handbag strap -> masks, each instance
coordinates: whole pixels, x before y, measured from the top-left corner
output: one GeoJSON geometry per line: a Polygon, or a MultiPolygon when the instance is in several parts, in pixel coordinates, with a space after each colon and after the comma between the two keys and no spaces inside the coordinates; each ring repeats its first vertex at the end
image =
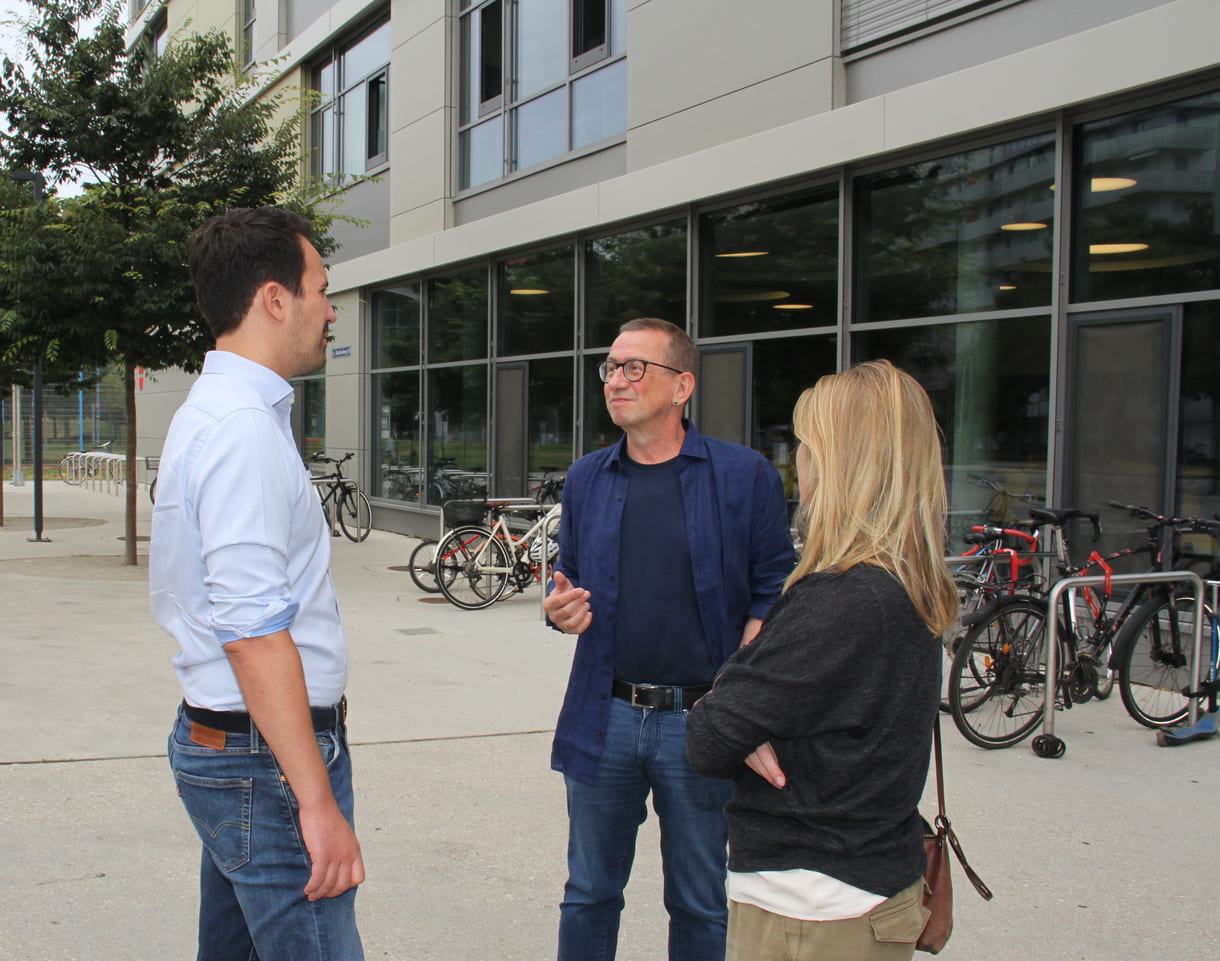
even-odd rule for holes
{"type": "Polygon", "coordinates": [[[989,901],[994,897],[993,893],[972,868],[967,861],[957,836],[953,830],[945,809],[940,717],[938,712],[933,731],[934,760],[936,779],[938,812],[934,827],[937,832],[945,837],[971,883],[980,896],[989,901]]]}

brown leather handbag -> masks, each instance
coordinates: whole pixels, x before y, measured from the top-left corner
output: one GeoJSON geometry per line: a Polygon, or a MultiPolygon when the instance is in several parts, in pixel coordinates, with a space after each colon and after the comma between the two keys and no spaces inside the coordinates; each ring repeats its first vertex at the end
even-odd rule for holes
{"type": "Polygon", "coordinates": [[[924,905],[931,913],[916,944],[917,950],[933,954],[939,953],[948,941],[953,929],[953,898],[949,854],[950,847],[976,890],[986,901],[993,898],[992,892],[973,870],[966,860],[957,837],[945,812],[940,722],[938,714],[933,733],[938,812],[933,826],[924,821],[928,865],[924,878],[924,905]]]}

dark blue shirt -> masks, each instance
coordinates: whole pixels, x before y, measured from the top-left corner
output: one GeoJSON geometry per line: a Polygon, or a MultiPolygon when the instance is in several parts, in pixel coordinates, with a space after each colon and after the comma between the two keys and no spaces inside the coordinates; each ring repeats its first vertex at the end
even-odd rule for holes
{"type": "Polygon", "coordinates": [[[693,578],[677,458],[658,464],[639,464],[624,455],[619,462],[630,486],[622,517],[619,577],[620,591],[632,601],[620,607],[615,638],[615,678],[631,682],[684,686],[710,683],[716,672],[703,635],[693,578]],[[655,585],[664,585],[665,591],[654,590],[655,585]]]}
{"type": "MultiPolygon", "coordinates": [[[[747,618],[763,618],[779,595],[784,578],[792,571],[793,558],[784,493],[777,471],[763,456],[745,447],[704,437],[686,422],[687,434],[677,459],[693,579],[704,636],[711,661],[717,669],[739,645],[747,618]]],[[[615,640],[620,597],[619,580],[622,520],[629,484],[621,463],[626,444],[625,437],[619,443],[581,458],[569,469],[564,487],[558,568],[576,585],[591,591],[592,625],[577,640],[571,673],[553,742],[552,767],[588,784],[596,777],[614,677],[615,640]]],[[[666,583],[654,585],[659,596],[666,597],[666,583]]]]}

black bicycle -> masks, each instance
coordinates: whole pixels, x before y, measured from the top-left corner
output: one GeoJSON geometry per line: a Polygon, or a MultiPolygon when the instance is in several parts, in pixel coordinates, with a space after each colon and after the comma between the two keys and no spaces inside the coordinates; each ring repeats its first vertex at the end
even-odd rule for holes
{"type": "Polygon", "coordinates": [[[532,487],[534,499],[539,505],[550,506],[560,503],[566,475],[558,473],[558,468],[545,466],[540,468],[543,474],[540,483],[532,487]]]}
{"type": "Polygon", "coordinates": [[[310,461],[333,465],[333,472],[314,477],[313,481],[322,503],[323,510],[329,520],[334,515],[344,535],[354,542],[361,542],[367,538],[371,529],[372,511],[370,503],[355,480],[343,477],[342,465],[354,457],[354,453],[350,452],[341,459],[330,458],[320,451],[311,456],[310,461]]]}

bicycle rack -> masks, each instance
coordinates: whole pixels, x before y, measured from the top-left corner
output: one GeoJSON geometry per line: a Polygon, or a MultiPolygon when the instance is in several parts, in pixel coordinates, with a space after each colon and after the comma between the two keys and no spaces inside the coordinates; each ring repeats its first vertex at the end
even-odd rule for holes
{"type": "MultiPolygon", "coordinates": [[[[544,624],[546,616],[543,604],[547,595],[547,584],[549,576],[549,550],[543,548],[541,552],[541,585],[540,608],[544,624]]],[[[561,505],[557,505],[549,510],[554,510],[554,515],[543,518],[543,526],[541,534],[545,545],[550,537],[552,525],[557,524],[561,518],[561,505]]]]}
{"type": "MultiPolygon", "coordinates": [[[[1036,756],[1047,758],[1061,758],[1067,749],[1064,742],[1054,735],[1054,723],[1056,692],[1058,681],[1058,607],[1061,596],[1068,590],[1118,584],[1136,584],[1187,582],[1195,588],[1194,654],[1191,690],[1198,690],[1201,665],[1204,612],[1203,582],[1198,574],[1188,571],[1169,571],[1109,576],[1099,575],[1064,578],[1052,586],[1047,598],[1047,626],[1046,673],[1047,677],[1042,734],[1035,737],[1032,746],[1036,756]]],[[[1190,697],[1189,719],[1191,726],[1198,722],[1198,700],[1190,697]]]]}

